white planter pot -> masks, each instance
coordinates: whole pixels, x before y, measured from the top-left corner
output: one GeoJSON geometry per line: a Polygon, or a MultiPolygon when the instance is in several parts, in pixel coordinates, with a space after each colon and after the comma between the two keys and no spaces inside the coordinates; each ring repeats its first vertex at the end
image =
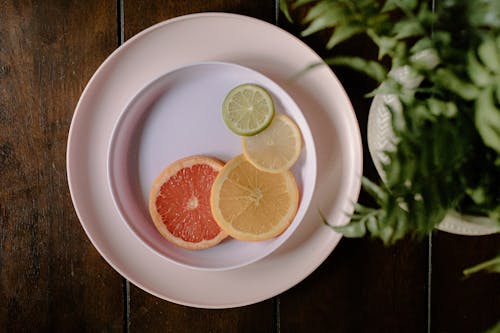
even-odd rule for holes
{"type": "MultiPolygon", "coordinates": [[[[378,173],[383,180],[386,178],[382,166],[382,162],[387,162],[387,158],[383,152],[394,148],[395,140],[395,136],[392,129],[391,120],[391,114],[386,105],[391,105],[392,108],[401,108],[398,99],[392,95],[377,95],[374,98],[369,111],[367,137],[369,151],[378,173]]],[[[446,215],[444,219],[437,227],[439,230],[455,234],[475,236],[492,234],[500,231],[500,227],[491,220],[485,217],[462,215],[453,211],[446,215]]]]}

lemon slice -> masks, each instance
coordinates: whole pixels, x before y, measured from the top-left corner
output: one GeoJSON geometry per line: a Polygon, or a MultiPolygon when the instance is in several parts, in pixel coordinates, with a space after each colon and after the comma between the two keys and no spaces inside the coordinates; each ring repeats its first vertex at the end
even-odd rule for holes
{"type": "Polygon", "coordinates": [[[280,173],[291,168],[299,157],[301,151],[302,141],[300,130],[292,119],[287,116],[282,114],[277,114],[274,118],[271,124],[265,130],[254,136],[242,138],[243,151],[246,158],[257,168],[264,171],[274,173],[280,173]]]}
{"type": "Polygon", "coordinates": [[[218,175],[214,182],[211,190],[210,203],[213,216],[220,228],[236,239],[247,241],[259,241],[268,239],[278,236],[288,227],[295,216],[299,202],[299,194],[295,179],[292,173],[288,171],[278,174],[264,172],[254,167],[242,154],[228,161],[218,175]]]}
{"type": "Polygon", "coordinates": [[[269,93],[263,88],[254,84],[242,84],[231,90],[227,95],[222,106],[222,112],[223,120],[231,131],[240,136],[249,136],[254,135],[264,130],[271,122],[273,118],[275,109],[273,101],[269,93]]]}

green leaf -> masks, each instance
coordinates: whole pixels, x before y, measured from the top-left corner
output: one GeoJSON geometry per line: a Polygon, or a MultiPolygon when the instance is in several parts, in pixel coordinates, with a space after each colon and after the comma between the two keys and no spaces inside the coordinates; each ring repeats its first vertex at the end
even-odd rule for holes
{"type": "Polygon", "coordinates": [[[420,23],[420,22],[412,18],[413,19],[408,19],[399,21],[395,24],[393,29],[396,39],[404,39],[409,37],[422,36],[425,32],[420,23]]]}
{"type": "Polygon", "coordinates": [[[363,177],[362,180],[362,185],[365,190],[374,198],[379,205],[383,205],[387,200],[388,198],[388,194],[380,187],[365,177],[363,177]]]}
{"type": "Polygon", "coordinates": [[[319,1],[317,0],[298,0],[293,3],[293,8],[297,8],[301,6],[305,5],[309,3],[319,1]]]}
{"type": "Polygon", "coordinates": [[[458,108],[456,104],[452,102],[447,102],[443,113],[444,116],[449,118],[453,118],[457,116],[458,112],[458,108]]]}
{"type": "Polygon", "coordinates": [[[332,226],[333,229],[338,232],[341,233],[346,237],[351,238],[360,238],[365,236],[366,234],[366,229],[365,224],[363,220],[359,221],[357,221],[348,223],[347,225],[341,226],[332,226]]]}
{"type": "Polygon", "coordinates": [[[420,21],[423,27],[433,27],[436,25],[438,17],[437,13],[434,10],[430,9],[428,3],[424,2],[421,4],[416,18],[420,21]]]}
{"type": "Polygon", "coordinates": [[[392,78],[391,77],[387,77],[383,82],[383,83],[365,96],[367,97],[373,97],[379,94],[387,94],[400,95],[401,93],[401,84],[392,78]]]}
{"type": "Polygon", "coordinates": [[[396,226],[398,218],[398,211],[400,208],[395,197],[391,195],[388,195],[385,204],[383,207],[386,213],[384,219],[380,220],[378,225],[379,227],[379,231],[377,236],[384,242],[384,244],[388,245],[393,243],[393,238],[395,234],[396,230],[396,226]]]}
{"type": "MultiPolygon", "coordinates": [[[[491,210],[490,211],[488,214],[489,218],[494,221],[496,221],[497,224],[500,225],[500,202],[496,207],[495,209],[491,210]]],[[[499,157],[500,159],[500,156],[499,157]]]]}
{"type": "Polygon", "coordinates": [[[391,188],[399,184],[402,178],[402,168],[401,161],[397,159],[391,159],[391,163],[388,164],[384,169],[386,172],[386,179],[387,185],[390,189],[391,188]]]}
{"type": "Polygon", "coordinates": [[[373,208],[367,207],[362,205],[358,203],[355,203],[355,212],[363,214],[370,214],[375,212],[376,210],[373,208]]]}
{"type": "Polygon", "coordinates": [[[324,15],[329,12],[333,12],[334,15],[336,13],[335,9],[340,9],[340,6],[339,6],[328,1],[320,1],[315,5],[309,9],[303,21],[304,23],[311,22],[322,16],[326,16],[324,15]]]}
{"type": "Polygon", "coordinates": [[[341,25],[337,27],[336,27],[329,40],[327,43],[326,47],[329,49],[333,48],[333,47],[357,34],[361,33],[364,31],[364,27],[355,25],[341,25]]]}
{"type": "Polygon", "coordinates": [[[421,38],[410,48],[410,52],[413,54],[415,54],[421,51],[428,49],[432,49],[434,48],[434,44],[431,38],[430,38],[426,36],[421,38]]]}
{"type": "Polygon", "coordinates": [[[486,193],[484,188],[482,187],[478,187],[476,188],[468,188],[467,187],[466,192],[473,201],[477,204],[484,204],[486,201],[486,193]]]}
{"type": "Polygon", "coordinates": [[[436,117],[432,114],[426,105],[422,103],[420,103],[414,106],[412,114],[413,120],[418,127],[423,127],[426,122],[429,121],[435,121],[436,117]]]}
{"type": "MultiPolygon", "coordinates": [[[[419,170],[421,174],[424,178],[428,178],[430,176],[432,167],[431,164],[431,149],[427,149],[423,148],[425,149],[421,149],[419,159],[418,157],[419,166],[419,170]]],[[[428,140],[423,139],[425,143],[429,143],[428,140]]],[[[428,146],[431,147],[433,146],[428,146]]]]}
{"type": "Polygon", "coordinates": [[[386,226],[382,227],[379,233],[379,236],[382,241],[386,244],[388,245],[391,244],[391,239],[394,233],[394,228],[391,226],[386,226]]]}
{"type": "MultiPolygon", "coordinates": [[[[391,125],[394,132],[400,134],[406,131],[407,131],[407,125],[405,120],[403,111],[401,105],[395,102],[392,106],[389,102],[388,104],[385,104],[391,114],[391,125]]],[[[387,79],[382,85],[386,85],[389,81],[387,79]]]]}
{"type": "Polygon", "coordinates": [[[500,84],[498,83],[497,82],[496,89],[496,99],[499,104],[500,102],[500,84]]]}
{"type": "Polygon", "coordinates": [[[358,57],[334,57],[325,60],[327,64],[332,65],[348,66],[349,67],[365,74],[379,82],[383,81],[386,77],[387,73],[384,67],[379,63],[375,61],[368,60],[358,57]]]}
{"type": "Polygon", "coordinates": [[[415,9],[418,4],[418,0],[387,0],[384,5],[383,10],[384,11],[389,11],[393,10],[397,8],[403,8],[403,9],[411,11],[415,9]]]}
{"type": "Polygon", "coordinates": [[[432,70],[438,66],[440,62],[439,56],[437,52],[434,48],[427,48],[414,53],[410,57],[410,61],[412,66],[416,69],[423,70],[432,70]]]}
{"type": "MultiPolygon", "coordinates": [[[[335,8],[329,8],[328,10],[321,12],[317,16],[312,19],[310,19],[311,23],[309,25],[306,29],[302,31],[301,35],[305,37],[322,30],[327,28],[334,27],[345,17],[342,10],[335,8]]],[[[309,18],[309,14],[306,18],[307,19],[309,18]]]]}
{"type": "Polygon", "coordinates": [[[443,199],[441,194],[442,192],[441,183],[438,178],[432,178],[429,183],[427,196],[428,198],[427,202],[424,201],[424,204],[429,211],[428,216],[429,216],[426,227],[428,227],[423,231],[427,232],[431,230],[439,223],[443,220],[446,213],[449,208],[446,202],[441,199],[443,199]]]}
{"type": "Polygon", "coordinates": [[[451,50],[452,48],[451,43],[452,45],[453,38],[452,34],[450,31],[438,30],[439,31],[434,31],[432,35],[432,43],[433,47],[440,51],[440,55],[441,55],[446,52],[451,50]]]}
{"type": "Polygon", "coordinates": [[[439,68],[436,72],[435,78],[442,86],[442,87],[455,93],[466,100],[472,100],[478,96],[479,92],[476,86],[460,79],[455,73],[448,69],[443,68],[439,68]]]}
{"type": "Polygon", "coordinates": [[[455,117],[458,113],[458,109],[456,105],[452,102],[445,102],[432,97],[428,99],[427,98],[426,104],[427,103],[429,111],[434,115],[437,116],[443,116],[449,118],[455,117]]]}
{"type": "Polygon", "coordinates": [[[497,29],[500,28],[500,3],[496,0],[477,0],[473,2],[470,2],[474,4],[468,7],[470,12],[468,16],[470,21],[473,26],[482,27],[493,29],[497,29]]]}
{"type": "Polygon", "coordinates": [[[427,216],[426,211],[421,193],[416,192],[413,197],[414,198],[409,198],[412,200],[408,200],[408,204],[409,214],[411,221],[413,221],[414,225],[411,229],[418,230],[426,230],[427,221],[428,217],[427,216]]]}
{"type": "Polygon", "coordinates": [[[387,0],[382,8],[381,12],[384,13],[391,11],[397,8],[399,8],[398,7],[395,0],[387,0]]]}
{"type": "MultiPolygon", "coordinates": [[[[417,168],[417,164],[416,159],[412,153],[408,154],[407,152],[408,157],[405,161],[405,164],[402,173],[403,185],[406,186],[411,186],[411,182],[415,175],[417,168]]],[[[402,150],[402,145],[400,144],[398,148],[400,150],[402,150]]]]}
{"type": "Polygon", "coordinates": [[[474,83],[479,86],[485,86],[489,84],[492,78],[488,69],[483,66],[477,59],[472,49],[468,54],[467,61],[468,59],[467,67],[467,71],[469,76],[474,83]]]}
{"type": "Polygon", "coordinates": [[[481,92],[476,102],[475,111],[475,124],[486,146],[494,149],[500,155],[500,110],[495,105],[493,99],[493,94],[492,89],[488,89],[481,92]]]}
{"type": "Polygon", "coordinates": [[[279,2],[279,7],[280,11],[284,14],[285,18],[291,23],[293,23],[293,20],[290,14],[288,2],[287,0],[278,0],[279,2]]]}
{"type": "Polygon", "coordinates": [[[492,71],[500,74],[500,48],[496,47],[494,39],[490,37],[486,39],[483,43],[481,43],[478,49],[478,55],[481,61],[492,71]]]}
{"type": "Polygon", "coordinates": [[[469,276],[476,273],[483,271],[487,272],[500,273],[500,254],[499,256],[484,262],[471,267],[464,270],[463,273],[465,276],[469,276]]]}
{"type": "Polygon", "coordinates": [[[418,3],[418,0],[397,0],[397,3],[399,3],[401,8],[403,8],[407,10],[413,10],[417,7],[418,3]]]}
{"type": "Polygon", "coordinates": [[[495,325],[489,328],[485,333],[500,333],[500,321],[498,321],[495,325]]]}
{"type": "Polygon", "coordinates": [[[371,235],[375,237],[379,236],[380,232],[378,221],[375,215],[371,215],[367,218],[366,227],[367,229],[371,235]]]}
{"type": "Polygon", "coordinates": [[[396,217],[395,230],[391,241],[394,243],[399,240],[403,238],[407,233],[408,229],[408,222],[407,213],[401,209],[397,209],[396,217]]]}
{"type": "Polygon", "coordinates": [[[397,45],[397,39],[393,37],[381,36],[377,35],[373,30],[367,30],[367,33],[376,45],[378,46],[379,50],[378,59],[382,59],[385,55],[392,55],[397,45]]]}

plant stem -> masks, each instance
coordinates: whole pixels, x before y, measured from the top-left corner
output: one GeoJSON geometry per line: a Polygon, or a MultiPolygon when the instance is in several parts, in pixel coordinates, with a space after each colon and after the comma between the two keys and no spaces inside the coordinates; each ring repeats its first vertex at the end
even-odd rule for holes
{"type": "Polygon", "coordinates": [[[463,273],[466,277],[483,270],[493,270],[496,268],[497,271],[500,266],[500,256],[497,256],[497,257],[481,263],[469,268],[465,269],[463,273]]]}

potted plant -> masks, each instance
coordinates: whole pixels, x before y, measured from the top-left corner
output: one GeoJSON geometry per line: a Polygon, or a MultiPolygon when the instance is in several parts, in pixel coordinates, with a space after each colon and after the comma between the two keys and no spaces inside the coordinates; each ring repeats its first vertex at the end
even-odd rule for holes
{"type": "MultiPolygon", "coordinates": [[[[332,31],[326,47],[330,49],[360,33],[368,36],[378,48],[378,59],[374,60],[353,56],[341,56],[325,59],[326,64],[349,66],[366,74],[378,82],[378,88],[368,95],[376,98],[388,114],[391,142],[375,160],[383,180],[377,182],[363,177],[363,189],[373,197],[376,205],[371,208],[358,203],[349,225],[333,227],[348,237],[362,237],[368,234],[381,240],[386,244],[392,244],[406,236],[420,237],[429,233],[449,215],[467,222],[466,215],[485,220],[498,231],[500,223],[500,2],[496,0],[442,0],[434,9],[429,3],[415,0],[387,0],[383,1],[363,0],[297,0],[280,3],[283,13],[291,20],[290,12],[299,8],[305,13],[303,37],[325,30],[332,31]]],[[[500,256],[471,270],[486,269],[500,272],[500,256]]]]}

